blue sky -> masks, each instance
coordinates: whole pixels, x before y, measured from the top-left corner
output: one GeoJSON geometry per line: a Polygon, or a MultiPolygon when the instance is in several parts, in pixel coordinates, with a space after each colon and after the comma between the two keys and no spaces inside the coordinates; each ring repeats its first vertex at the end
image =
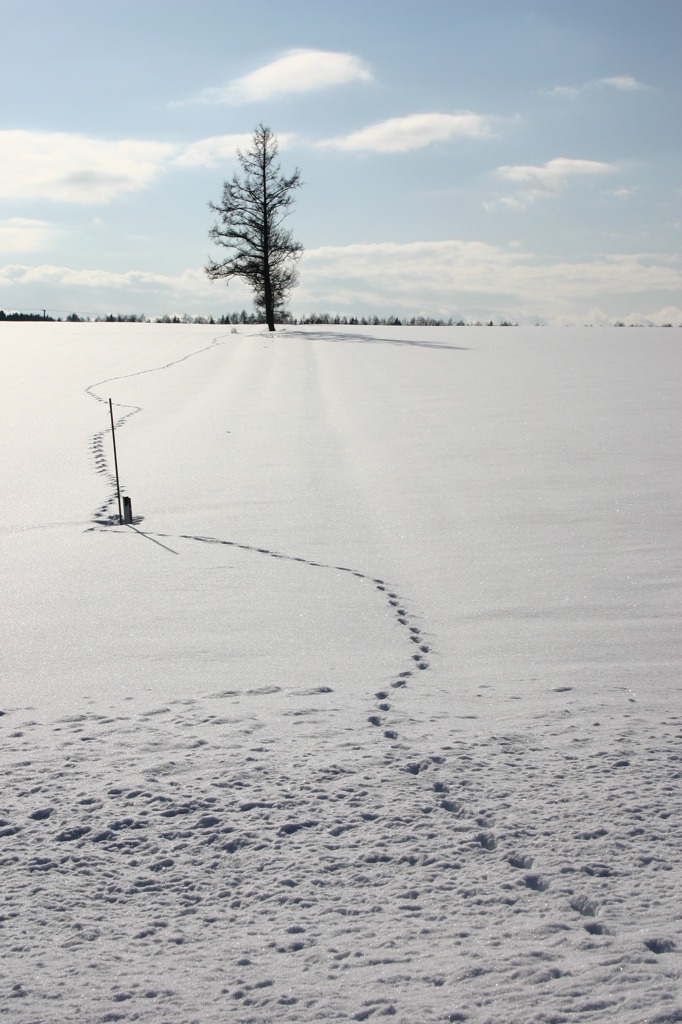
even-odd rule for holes
{"type": "Polygon", "coordinates": [[[300,284],[289,303],[293,312],[368,313],[578,323],[625,319],[682,322],[681,220],[682,4],[677,0],[339,0],[333,5],[314,0],[187,0],[0,0],[2,31],[0,146],[0,308],[75,311],[95,315],[111,312],[212,314],[252,307],[247,286],[209,282],[201,270],[209,257],[221,255],[207,238],[213,219],[206,203],[220,198],[222,182],[236,169],[234,153],[261,120],[280,136],[282,169],[301,168],[304,183],[289,224],[305,247],[300,284]]]}

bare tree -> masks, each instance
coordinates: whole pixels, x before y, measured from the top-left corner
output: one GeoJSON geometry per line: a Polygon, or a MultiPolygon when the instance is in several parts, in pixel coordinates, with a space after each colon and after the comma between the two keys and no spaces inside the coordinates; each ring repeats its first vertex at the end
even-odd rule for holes
{"type": "Polygon", "coordinates": [[[275,330],[275,323],[286,311],[286,303],[289,293],[298,281],[297,262],[303,251],[302,247],[282,225],[295,199],[294,192],[301,184],[299,168],[289,177],[282,176],[278,159],[277,137],[261,123],[254,132],[252,146],[246,153],[236,151],[243,174],[224,182],[222,202],[218,205],[209,202],[209,207],[221,217],[208,234],[216,243],[231,251],[221,263],[211,260],[204,270],[211,280],[240,277],[253,288],[256,305],[264,315],[270,332],[275,330]]]}

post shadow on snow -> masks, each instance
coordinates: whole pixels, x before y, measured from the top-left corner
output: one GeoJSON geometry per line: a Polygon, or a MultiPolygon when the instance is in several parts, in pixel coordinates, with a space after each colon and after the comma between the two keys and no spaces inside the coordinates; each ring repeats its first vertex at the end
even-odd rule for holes
{"type": "Polygon", "coordinates": [[[363,334],[330,332],[322,331],[287,331],[285,336],[336,342],[355,342],[367,344],[388,344],[392,345],[461,351],[469,351],[470,347],[446,344],[414,339],[386,338],[363,334]]]}
{"type": "MultiPolygon", "coordinates": [[[[165,550],[176,555],[180,554],[179,552],[162,543],[149,534],[137,529],[134,524],[125,524],[126,528],[144,538],[147,539],[161,547],[165,550]]],[[[141,522],[143,517],[136,517],[134,522],[141,522]]]]}

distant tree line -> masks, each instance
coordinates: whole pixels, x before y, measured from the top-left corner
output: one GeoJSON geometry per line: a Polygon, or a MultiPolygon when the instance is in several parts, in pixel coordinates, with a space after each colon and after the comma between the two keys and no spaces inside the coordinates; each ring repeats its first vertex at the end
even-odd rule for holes
{"type": "MultiPolygon", "coordinates": [[[[226,313],[216,318],[212,316],[177,314],[171,316],[166,314],[151,319],[142,314],[114,314],[91,316],[72,313],[63,318],[33,313],[12,312],[7,314],[0,309],[0,320],[65,322],[72,323],[144,323],[234,325],[256,325],[266,323],[263,313],[242,311],[226,313]]],[[[471,321],[416,316],[401,318],[397,316],[351,316],[323,313],[312,313],[306,316],[296,317],[288,313],[277,318],[277,322],[289,325],[395,326],[482,326],[481,321],[471,321]]],[[[499,326],[513,326],[510,321],[501,320],[499,326]]],[[[485,325],[494,326],[492,319],[485,325]]]]}
{"type": "MultiPolygon", "coordinates": [[[[447,319],[419,316],[406,317],[402,318],[391,315],[382,317],[376,316],[363,317],[331,315],[326,314],[314,314],[296,319],[292,319],[291,323],[303,325],[338,325],[361,326],[482,326],[481,321],[467,322],[462,319],[455,320],[451,317],[447,319]]],[[[511,322],[504,320],[500,322],[500,326],[512,326],[511,322]]],[[[488,325],[492,326],[494,321],[490,321],[488,325]]]]}
{"type": "Polygon", "coordinates": [[[4,313],[6,312],[0,308],[0,321],[41,321],[45,320],[54,322],[54,318],[37,313],[26,313],[18,312],[4,313]]]}
{"type": "MultiPolygon", "coordinates": [[[[257,325],[266,323],[263,313],[242,311],[224,314],[218,317],[186,314],[162,315],[151,319],[142,314],[114,314],[91,316],[72,313],[63,318],[50,316],[46,313],[24,312],[6,312],[0,308],[0,321],[35,321],[79,323],[146,323],[228,325],[257,325]]],[[[492,320],[487,321],[455,319],[451,317],[447,319],[422,316],[403,317],[393,316],[351,316],[323,313],[312,313],[306,316],[295,317],[289,314],[277,318],[277,322],[289,325],[392,326],[420,327],[425,326],[519,326],[505,319],[496,322],[492,320]]],[[[634,327],[647,325],[634,323],[627,325],[623,320],[616,320],[613,326],[620,327],[630,326],[634,327]]],[[[671,321],[659,325],[663,327],[673,327],[671,321]]]]}

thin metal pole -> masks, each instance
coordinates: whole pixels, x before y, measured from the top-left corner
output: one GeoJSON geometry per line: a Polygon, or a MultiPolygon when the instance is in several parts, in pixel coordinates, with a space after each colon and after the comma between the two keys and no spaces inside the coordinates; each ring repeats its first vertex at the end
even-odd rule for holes
{"type": "Polygon", "coordinates": [[[120,489],[116,447],[114,424],[112,404],[112,401],[110,397],[109,401],[113,446],[116,478],[118,501],[119,515],[120,525],[123,525],[123,519],[121,507],[121,496],[120,489]]]}

